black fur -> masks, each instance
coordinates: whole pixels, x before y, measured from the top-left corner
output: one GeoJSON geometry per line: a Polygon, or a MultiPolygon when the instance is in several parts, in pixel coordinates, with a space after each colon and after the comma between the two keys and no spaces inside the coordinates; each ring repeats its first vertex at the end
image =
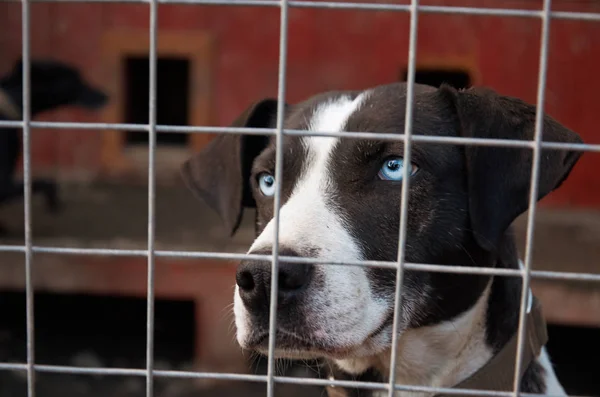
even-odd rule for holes
{"type": "Polygon", "coordinates": [[[546,385],[544,381],[545,377],[545,370],[537,361],[533,361],[525,371],[521,380],[521,390],[526,393],[539,394],[546,394],[546,385]]]}

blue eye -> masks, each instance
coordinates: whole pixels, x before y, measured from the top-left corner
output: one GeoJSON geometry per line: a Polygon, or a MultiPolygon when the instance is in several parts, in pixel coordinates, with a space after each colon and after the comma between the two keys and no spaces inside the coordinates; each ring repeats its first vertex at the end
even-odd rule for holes
{"type": "MultiPolygon", "coordinates": [[[[398,181],[402,180],[404,171],[404,162],[402,158],[397,157],[387,159],[383,164],[378,174],[379,177],[384,180],[398,181]]],[[[414,171],[412,165],[409,164],[409,175],[413,175],[414,171]]]]}
{"type": "Polygon", "coordinates": [[[271,174],[267,173],[263,173],[259,174],[258,179],[259,187],[263,195],[268,196],[273,196],[275,192],[275,179],[271,174]]]}

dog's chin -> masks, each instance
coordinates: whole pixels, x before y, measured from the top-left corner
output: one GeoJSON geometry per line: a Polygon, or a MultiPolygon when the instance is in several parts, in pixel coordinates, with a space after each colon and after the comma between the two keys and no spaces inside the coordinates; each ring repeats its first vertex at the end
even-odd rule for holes
{"type": "MultiPolygon", "coordinates": [[[[391,342],[391,331],[390,327],[382,327],[356,343],[349,344],[337,343],[333,340],[329,339],[325,342],[315,337],[309,337],[301,336],[279,329],[276,333],[274,356],[275,358],[298,359],[311,360],[309,359],[327,358],[339,360],[367,356],[371,356],[385,350],[391,342]]],[[[264,355],[268,355],[269,333],[265,331],[263,332],[257,332],[250,336],[244,341],[240,343],[243,348],[255,351],[264,355]]]]}

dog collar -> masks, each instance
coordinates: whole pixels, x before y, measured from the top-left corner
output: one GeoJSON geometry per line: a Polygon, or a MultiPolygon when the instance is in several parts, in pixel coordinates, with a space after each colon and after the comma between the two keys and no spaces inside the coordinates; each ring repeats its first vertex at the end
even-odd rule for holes
{"type": "Polygon", "coordinates": [[[0,113],[9,119],[13,120],[17,120],[21,118],[21,113],[18,108],[13,102],[6,92],[0,88],[0,113]]]}
{"type": "MultiPolygon", "coordinates": [[[[513,335],[503,348],[499,351],[482,367],[469,377],[451,388],[489,391],[513,391],[516,359],[518,344],[518,330],[513,335]]],[[[544,319],[541,303],[537,300],[529,289],[525,321],[525,338],[523,348],[521,371],[518,375],[520,380],[531,362],[537,358],[548,339],[546,323],[544,319]]],[[[333,386],[327,386],[328,397],[347,397],[362,396],[361,391],[351,391],[346,388],[333,386]]],[[[477,394],[442,394],[433,395],[437,397],[468,396],[473,397],[477,394]]],[[[335,379],[331,375],[330,380],[335,379]]]]}

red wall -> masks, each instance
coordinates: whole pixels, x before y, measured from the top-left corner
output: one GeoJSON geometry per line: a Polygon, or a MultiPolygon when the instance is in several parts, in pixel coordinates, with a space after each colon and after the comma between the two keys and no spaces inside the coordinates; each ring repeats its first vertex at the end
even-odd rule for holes
{"type": "MultiPolygon", "coordinates": [[[[290,10],[287,82],[287,99],[293,102],[325,89],[362,88],[397,80],[406,64],[408,41],[409,17],[407,13],[300,9],[294,8],[290,10]]],[[[213,118],[218,125],[225,125],[251,102],[262,96],[275,95],[277,88],[279,13],[278,8],[160,5],[159,10],[159,30],[210,31],[215,38],[213,118]]],[[[503,93],[535,103],[541,23],[538,19],[427,14],[419,17],[418,61],[442,65],[455,62],[467,62],[476,84],[490,86],[503,93]]],[[[597,112],[600,108],[600,22],[552,20],[546,111],[566,125],[581,134],[586,142],[599,143],[597,112]]],[[[102,33],[107,29],[127,27],[148,28],[148,5],[39,3],[32,5],[32,52],[35,57],[49,56],[69,61],[83,68],[87,77],[99,84],[110,76],[104,76],[100,42],[102,33]]],[[[90,131],[79,134],[69,131],[35,131],[33,152],[36,167],[52,166],[77,167],[93,171],[99,167],[100,135],[90,131]]],[[[546,202],[552,204],[583,206],[600,206],[600,155],[585,154],[569,181],[546,202]]],[[[20,4],[0,4],[0,72],[5,72],[21,50],[20,4]]],[[[542,6],[538,1],[498,1],[472,0],[459,3],[447,0],[448,5],[533,8],[542,6]]],[[[600,12],[600,2],[564,2],[555,2],[554,10],[600,12]]],[[[96,121],[99,115],[69,110],[46,115],[44,119],[61,120],[96,121]]]]}

